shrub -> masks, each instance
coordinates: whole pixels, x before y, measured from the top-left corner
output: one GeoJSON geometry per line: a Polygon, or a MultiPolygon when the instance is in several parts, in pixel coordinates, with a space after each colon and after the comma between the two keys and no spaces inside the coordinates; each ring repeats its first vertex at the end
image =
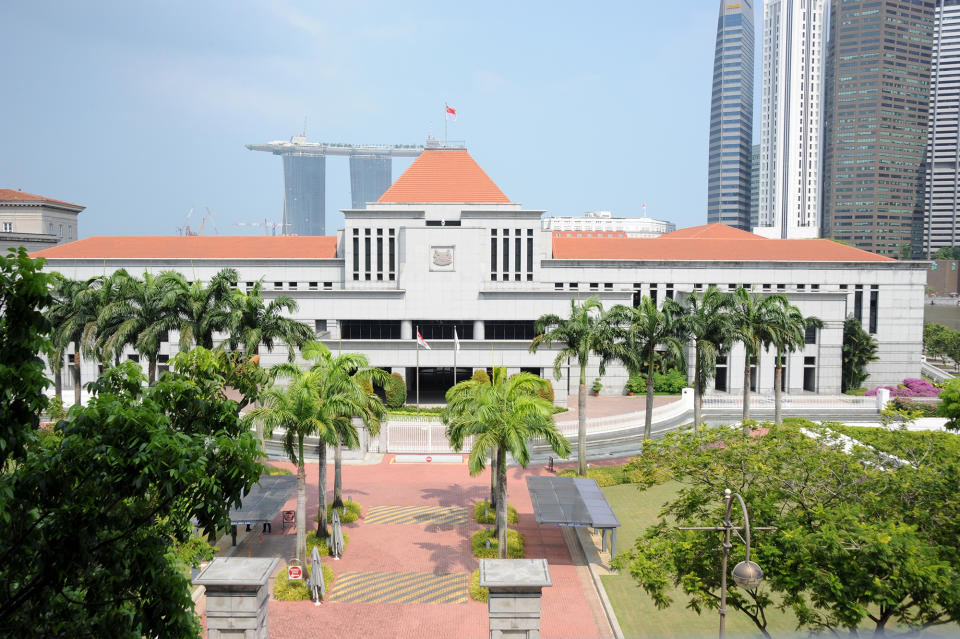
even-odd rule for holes
{"type": "Polygon", "coordinates": [[[372,382],[368,379],[360,378],[357,381],[358,385],[362,388],[367,395],[374,395],[374,390],[372,382]]]}
{"type": "Polygon", "coordinates": [[[65,410],[62,398],[55,396],[49,399],[47,411],[51,421],[56,422],[66,418],[67,411],[65,410]]]}
{"type": "Polygon", "coordinates": [[[487,602],[489,597],[489,589],[480,587],[479,584],[479,569],[475,569],[471,575],[469,585],[469,592],[471,600],[482,602],[487,602]]]}
{"type": "Polygon", "coordinates": [[[865,396],[868,390],[864,387],[854,389],[849,389],[843,392],[844,394],[852,396],[865,396]]]}
{"type": "MultiPolygon", "coordinates": [[[[338,509],[341,523],[346,524],[353,523],[362,517],[362,505],[352,500],[344,501],[344,509],[338,509]]],[[[327,520],[329,523],[332,517],[333,507],[332,503],[328,503],[327,508],[327,520]]],[[[319,521],[319,517],[315,515],[315,521],[319,521]]]]}
{"type": "Polygon", "coordinates": [[[902,384],[895,386],[876,387],[866,392],[865,396],[876,396],[879,389],[884,388],[889,389],[891,398],[906,397],[939,397],[940,393],[940,389],[936,388],[928,381],[924,379],[912,378],[904,379],[902,384]]]}
{"type": "Polygon", "coordinates": [[[913,411],[922,413],[922,417],[935,417],[937,413],[936,405],[930,403],[913,401],[901,397],[897,397],[890,403],[896,410],[905,411],[913,411]]]}
{"type": "Polygon", "coordinates": [[[681,371],[677,369],[672,369],[664,373],[654,372],[654,393],[680,394],[682,390],[687,384],[686,375],[681,371]]]}
{"type": "MultiPolygon", "coordinates": [[[[321,540],[317,538],[316,530],[312,530],[306,534],[306,551],[308,555],[311,553],[313,547],[316,546],[320,556],[329,556],[329,548],[325,540],[321,540]]],[[[344,532],[344,552],[349,543],[349,535],[344,532]]]]}
{"type": "MultiPolygon", "coordinates": [[[[281,570],[278,574],[274,582],[274,599],[281,601],[302,601],[311,599],[311,593],[306,584],[306,580],[290,581],[285,570],[281,570]]],[[[325,587],[328,592],[335,579],[335,574],[332,568],[326,564],[321,564],[323,573],[325,587]]],[[[307,575],[311,574],[311,565],[306,566],[307,575]]]]}
{"type": "MultiPolygon", "coordinates": [[[[471,544],[474,557],[479,558],[498,558],[498,542],[492,529],[482,529],[473,534],[471,538],[471,544]],[[490,539],[490,547],[486,548],[486,541],[490,539]]],[[[508,558],[517,559],[524,557],[524,542],[523,535],[517,531],[507,529],[507,547],[508,558]]]]}
{"type": "MultiPolygon", "coordinates": [[[[600,487],[607,487],[617,485],[628,482],[624,474],[622,466],[611,466],[607,467],[591,468],[587,469],[587,478],[595,479],[600,487]]],[[[559,472],[557,476],[566,477],[577,477],[576,470],[571,469],[559,472]]]]}
{"type": "Polygon", "coordinates": [[[596,378],[592,386],[592,391],[595,393],[599,393],[602,389],[603,385],[600,378],[596,378]]]}
{"type": "Polygon", "coordinates": [[[486,384],[490,384],[491,382],[490,378],[485,369],[476,369],[473,374],[471,378],[473,381],[477,381],[486,384]]]}
{"type": "MultiPolygon", "coordinates": [[[[388,410],[388,413],[395,414],[402,414],[417,415],[417,409],[416,405],[407,404],[397,408],[392,408],[388,410]]],[[[424,415],[437,415],[441,414],[445,407],[427,407],[421,406],[419,410],[419,414],[424,415]]]]}
{"type": "Polygon", "coordinates": [[[398,373],[391,373],[389,380],[385,386],[385,396],[387,407],[392,409],[402,407],[406,401],[407,396],[406,383],[403,377],[398,373]]]}
{"type": "MultiPolygon", "coordinates": [[[[480,524],[495,524],[495,518],[496,514],[494,509],[489,509],[489,515],[485,514],[490,507],[489,501],[485,500],[474,503],[474,517],[476,522],[480,524]]],[[[514,524],[518,523],[518,513],[514,506],[507,504],[507,520],[508,524],[514,524]]]]}
{"type": "Polygon", "coordinates": [[[285,468],[267,465],[266,468],[267,469],[266,474],[269,476],[288,475],[292,475],[293,471],[285,468]]]}

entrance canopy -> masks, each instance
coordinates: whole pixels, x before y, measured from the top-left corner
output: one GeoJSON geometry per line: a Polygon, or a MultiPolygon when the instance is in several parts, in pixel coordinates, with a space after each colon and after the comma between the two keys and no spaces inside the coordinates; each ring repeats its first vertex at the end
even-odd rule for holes
{"type": "Polygon", "coordinates": [[[616,555],[616,529],[621,525],[595,479],[547,476],[527,476],[526,479],[534,511],[536,521],[541,524],[565,526],[585,526],[600,530],[603,541],[605,542],[604,534],[608,529],[611,533],[611,555],[616,555]]]}
{"type": "Polygon", "coordinates": [[[296,489],[297,478],[293,475],[278,475],[276,476],[263,476],[259,479],[259,483],[252,486],[250,493],[243,498],[240,509],[233,509],[230,514],[231,523],[235,526],[244,524],[271,523],[284,505],[293,495],[296,489]]]}

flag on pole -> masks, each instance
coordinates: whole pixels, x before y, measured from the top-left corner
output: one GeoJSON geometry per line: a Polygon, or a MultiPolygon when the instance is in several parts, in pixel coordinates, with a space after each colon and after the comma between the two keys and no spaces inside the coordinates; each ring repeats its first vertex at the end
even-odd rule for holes
{"type": "Polygon", "coordinates": [[[456,328],[454,328],[454,333],[455,350],[458,352],[460,349],[460,344],[457,333],[456,328]]]}
{"type": "Polygon", "coordinates": [[[450,121],[457,121],[457,113],[455,108],[448,106],[450,105],[445,105],[446,119],[450,121]]]}
{"type": "Polygon", "coordinates": [[[418,329],[417,331],[417,342],[418,346],[422,347],[427,350],[432,350],[426,340],[422,336],[418,329]]]}

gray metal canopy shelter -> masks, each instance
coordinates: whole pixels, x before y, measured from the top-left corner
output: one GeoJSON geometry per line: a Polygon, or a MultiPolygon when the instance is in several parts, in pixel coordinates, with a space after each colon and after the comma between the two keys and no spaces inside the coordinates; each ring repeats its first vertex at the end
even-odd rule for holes
{"type": "Polygon", "coordinates": [[[276,476],[263,476],[259,479],[259,483],[252,486],[250,493],[243,497],[240,508],[231,510],[230,516],[233,545],[236,545],[237,525],[248,525],[263,523],[265,531],[271,528],[272,521],[295,492],[297,480],[296,476],[290,475],[278,475],[276,476]]]}
{"type": "Polygon", "coordinates": [[[611,556],[616,555],[616,530],[621,524],[594,479],[547,476],[527,476],[526,480],[533,505],[536,521],[541,524],[549,524],[561,526],[587,526],[601,531],[602,549],[606,551],[606,532],[610,533],[611,556]]]}

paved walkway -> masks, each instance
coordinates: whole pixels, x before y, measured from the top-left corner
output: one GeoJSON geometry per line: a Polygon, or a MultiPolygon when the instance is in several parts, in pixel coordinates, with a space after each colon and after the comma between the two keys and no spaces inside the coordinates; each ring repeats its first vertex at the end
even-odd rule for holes
{"type": "MultiPolygon", "coordinates": [[[[462,599],[463,584],[478,564],[471,554],[470,536],[481,527],[462,517],[464,507],[472,515],[472,504],[489,496],[489,473],[470,478],[465,464],[394,464],[390,454],[378,465],[343,467],[344,494],[363,505],[366,518],[343,527],[350,539],[343,558],[338,561],[323,558],[345,582],[327,589],[331,600],[318,607],[311,602],[269,602],[270,636],[283,639],[322,636],[352,637],[483,638],[488,636],[487,604],[462,599]],[[451,603],[396,603],[419,598],[425,601],[446,601],[451,603]],[[379,587],[389,583],[392,591],[379,587]]],[[[509,468],[508,473],[508,501],[518,509],[520,519],[517,527],[525,536],[527,557],[547,558],[554,586],[544,589],[542,631],[543,638],[595,638],[611,636],[582,556],[573,561],[560,528],[536,524],[523,475],[543,473],[542,468],[509,468]]],[[[235,556],[276,556],[287,560],[294,552],[295,530],[289,527],[282,531],[279,518],[273,522],[273,534],[250,533],[240,544],[235,556]]],[[[317,464],[307,465],[308,518],[317,511],[317,464]]],[[[333,465],[328,465],[328,487],[333,483],[333,465]]],[[[285,508],[295,508],[295,496],[285,508]]],[[[202,611],[205,603],[201,597],[197,609],[202,611]]]]}
{"type": "MultiPolygon", "coordinates": [[[[593,396],[591,392],[587,398],[587,419],[643,412],[647,403],[645,395],[624,396],[610,395],[593,396]]],[[[578,411],[578,395],[574,393],[568,397],[567,406],[569,410],[555,415],[555,421],[569,421],[577,419],[578,411]]],[[[660,406],[680,400],[680,395],[654,395],[654,407],[660,406]]]]}

